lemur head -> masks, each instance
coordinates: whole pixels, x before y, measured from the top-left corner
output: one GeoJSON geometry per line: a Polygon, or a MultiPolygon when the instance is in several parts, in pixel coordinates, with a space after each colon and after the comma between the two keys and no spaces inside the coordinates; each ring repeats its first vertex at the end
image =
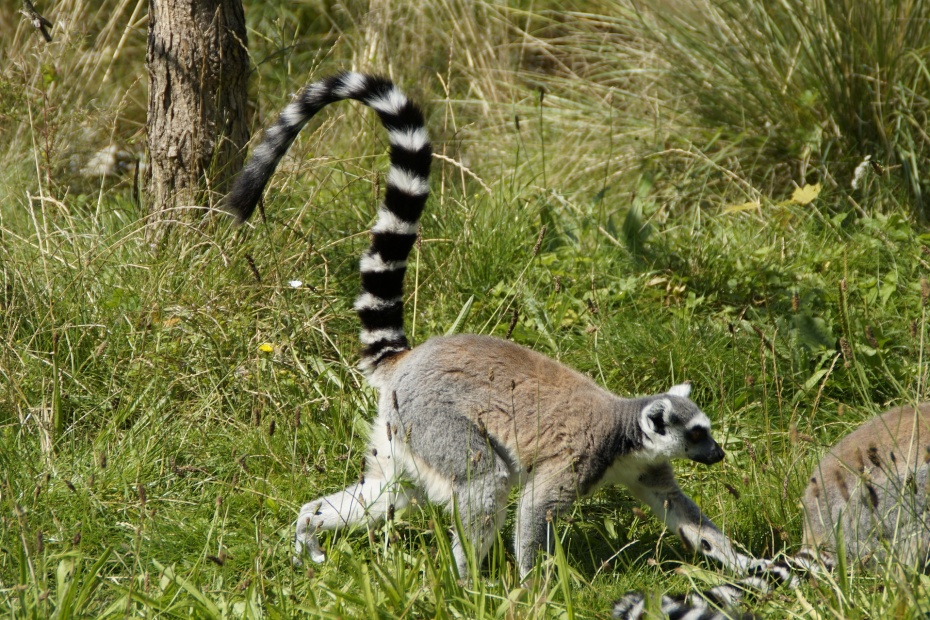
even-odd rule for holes
{"type": "Polygon", "coordinates": [[[690,384],[674,385],[667,393],[648,398],[640,412],[639,424],[643,433],[643,449],[656,458],[674,459],[685,458],[704,464],[714,464],[724,459],[724,451],[710,434],[711,426],[709,418],[688,398],[690,391],[690,384]]]}

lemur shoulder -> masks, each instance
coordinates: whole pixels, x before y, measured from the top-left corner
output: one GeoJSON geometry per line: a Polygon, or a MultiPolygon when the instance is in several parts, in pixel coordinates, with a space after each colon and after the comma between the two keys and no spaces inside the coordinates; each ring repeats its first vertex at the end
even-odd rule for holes
{"type": "MultiPolygon", "coordinates": [[[[379,393],[377,417],[372,426],[363,480],[301,506],[296,526],[296,553],[321,562],[325,556],[317,538],[318,532],[380,521],[419,494],[451,511],[455,506],[480,562],[504,521],[509,491],[516,486],[522,487],[513,544],[521,577],[533,570],[537,550],[551,548],[553,520],[579,498],[606,484],[624,484],[635,497],[646,503],[687,545],[737,570],[746,568],[749,560],[735,551],[727,539],[678,486],[669,461],[682,458],[708,464],[719,462],[725,454],[711,435],[711,420],[689,399],[690,386],[676,385],[663,394],[623,399],[555,360],[513,343],[489,336],[467,335],[433,338],[411,350],[403,329],[403,284],[407,257],[417,237],[420,216],[427,199],[431,151],[422,113],[388,79],[355,73],[342,73],[307,86],[282,112],[253,153],[228,197],[228,209],[243,222],[250,216],[276,166],[306,122],[328,103],[351,98],[375,109],[388,132],[391,153],[385,196],[371,233],[372,243],[360,260],[362,291],[354,305],[361,321],[361,369],[379,393]]],[[[453,550],[460,575],[465,576],[466,553],[453,527],[453,550]]]]}
{"type": "MultiPolygon", "coordinates": [[[[930,403],[922,403],[916,407],[906,406],[892,408],[883,414],[870,419],[832,446],[812,472],[802,499],[803,533],[801,550],[784,562],[751,564],[749,577],[732,584],[727,584],[699,593],[663,596],[660,605],[663,614],[676,618],[691,617],[707,620],[722,620],[731,616],[723,612],[735,607],[746,594],[766,593],[782,583],[794,587],[798,582],[796,574],[807,572],[815,575],[835,568],[837,549],[842,545],[848,564],[858,564],[867,569],[882,566],[890,559],[898,566],[925,571],[930,555],[930,509],[927,502],[930,467],[930,403]]],[[[645,600],[641,593],[631,592],[615,604],[614,618],[635,620],[643,616],[645,600]]]]}

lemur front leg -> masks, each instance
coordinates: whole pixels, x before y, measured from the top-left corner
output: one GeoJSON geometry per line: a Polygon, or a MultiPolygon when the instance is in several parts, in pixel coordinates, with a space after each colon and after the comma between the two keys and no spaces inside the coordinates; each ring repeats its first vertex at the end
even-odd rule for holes
{"type": "MultiPolygon", "coordinates": [[[[732,611],[748,592],[767,593],[781,584],[796,585],[797,580],[783,563],[767,559],[754,559],[736,551],[727,537],[704,515],[700,509],[678,486],[670,464],[650,467],[627,485],[636,498],[646,503],[686,545],[719,562],[728,569],[745,577],[734,583],[724,583],[700,592],[696,591],[681,595],[662,595],[660,605],[663,617],[677,618],[692,617],[710,620],[721,620],[732,617],[732,611]]],[[[613,617],[620,620],[639,620],[645,617],[645,596],[640,592],[629,592],[614,604],[613,617]]]]}
{"type": "Polygon", "coordinates": [[[650,506],[651,510],[666,523],[667,527],[679,537],[685,545],[719,562],[725,567],[740,574],[744,574],[751,568],[752,562],[751,558],[736,551],[727,537],[705,516],[697,505],[679,488],[670,463],[666,463],[649,467],[635,479],[627,482],[627,486],[635,497],[650,506]]]}

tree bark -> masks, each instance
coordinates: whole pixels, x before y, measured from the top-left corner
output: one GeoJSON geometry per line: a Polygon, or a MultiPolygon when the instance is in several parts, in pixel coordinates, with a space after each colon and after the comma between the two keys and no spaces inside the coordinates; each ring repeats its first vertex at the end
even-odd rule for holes
{"type": "Polygon", "coordinates": [[[149,101],[147,127],[150,168],[150,212],[163,220],[176,220],[180,214],[170,211],[173,207],[208,206],[225,193],[226,184],[242,165],[248,136],[246,114],[249,62],[244,14],[241,0],[150,0],[147,60],[149,80],[149,101]]]}

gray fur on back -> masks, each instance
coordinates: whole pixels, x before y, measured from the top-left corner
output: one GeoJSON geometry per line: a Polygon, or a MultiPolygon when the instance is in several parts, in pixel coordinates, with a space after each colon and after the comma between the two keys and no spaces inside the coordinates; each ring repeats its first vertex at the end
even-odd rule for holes
{"type": "MultiPolygon", "coordinates": [[[[641,431],[638,425],[638,414],[647,399],[624,400],[605,390],[586,377],[532,351],[503,340],[472,335],[433,339],[416,348],[403,359],[382,391],[390,419],[411,433],[410,449],[444,475],[466,476],[475,452],[485,450],[484,443],[506,462],[513,476],[553,464],[573,463],[579,485],[577,490],[582,496],[616,458],[641,448],[641,431]]],[[[670,397],[683,404],[687,399],[670,397]]]]}

